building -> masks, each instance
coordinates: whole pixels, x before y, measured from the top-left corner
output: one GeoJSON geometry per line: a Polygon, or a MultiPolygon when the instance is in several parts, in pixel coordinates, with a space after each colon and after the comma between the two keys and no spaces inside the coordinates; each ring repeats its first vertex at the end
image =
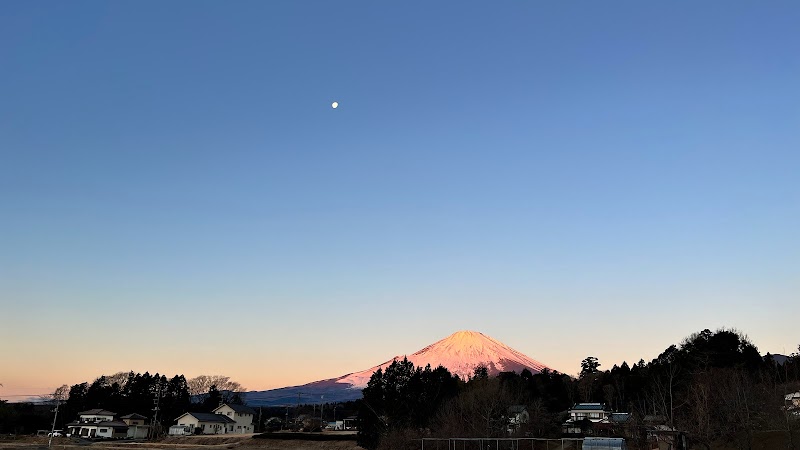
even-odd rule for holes
{"type": "Polygon", "coordinates": [[[233,432],[239,434],[250,433],[254,433],[254,425],[255,411],[247,406],[234,404],[223,404],[212,411],[216,414],[224,415],[235,421],[233,432]]]}
{"type": "Polygon", "coordinates": [[[607,418],[612,412],[602,403],[577,403],[568,412],[570,417],[569,420],[578,421],[586,419],[592,422],[600,422],[607,418]]]}
{"type": "Polygon", "coordinates": [[[169,432],[171,435],[194,434],[220,434],[233,433],[237,422],[225,414],[187,412],[176,419],[176,425],[170,427],[169,432]]]}
{"type": "Polygon", "coordinates": [[[127,437],[135,439],[145,439],[148,437],[150,426],[146,424],[147,419],[148,418],[142,415],[134,413],[119,417],[121,421],[128,425],[127,437]]]}
{"type": "Polygon", "coordinates": [[[578,403],[568,410],[569,419],[562,425],[562,433],[570,435],[591,435],[595,434],[595,429],[602,428],[602,424],[608,424],[612,419],[612,411],[602,403],[578,403]]]}
{"type": "Polygon", "coordinates": [[[80,422],[87,423],[96,423],[104,421],[110,421],[114,420],[116,413],[107,410],[101,409],[93,409],[78,413],[80,422]]]}
{"type": "Polygon", "coordinates": [[[101,409],[93,409],[79,413],[79,417],[78,421],[67,424],[68,433],[74,436],[78,436],[88,438],[124,438],[128,437],[128,424],[122,421],[113,419],[117,413],[101,409]]]}
{"type": "Polygon", "coordinates": [[[792,393],[785,395],[785,406],[787,410],[791,411],[795,411],[796,413],[800,413],[800,391],[792,393]]]}
{"type": "Polygon", "coordinates": [[[582,445],[582,450],[627,450],[625,439],[621,438],[593,437],[588,437],[583,440],[582,445]]]}
{"type": "Polygon", "coordinates": [[[525,424],[530,420],[530,416],[526,409],[525,405],[513,405],[508,408],[508,432],[513,433],[517,431],[525,424]]]}

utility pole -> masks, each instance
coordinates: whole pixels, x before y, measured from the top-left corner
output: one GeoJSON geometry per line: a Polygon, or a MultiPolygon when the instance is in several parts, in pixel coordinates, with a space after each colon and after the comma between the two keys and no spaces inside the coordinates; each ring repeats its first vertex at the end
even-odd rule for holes
{"type": "Polygon", "coordinates": [[[296,407],[295,412],[295,417],[296,419],[299,415],[299,408],[301,400],[301,396],[304,395],[305,395],[305,393],[299,392],[296,394],[298,395],[296,407]]]}
{"type": "Polygon", "coordinates": [[[158,425],[157,417],[158,417],[159,408],[161,393],[161,383],[159,378],[157,386],[157,391],[155,394],[154,403],[154,407],[153,409],[154,413],[151,426],[150,434],[151,439],[155,439],[157,435],[156,428],[158,425]]]}
{"type": "Polygon", "coordinates": [[[50,447],[52,442],[53,436],[55,433],[55,429],[58,412],[59,405],[60,403],[60,399],[56,398],[55,401],[56,401],[56,405],[54,418],[51,431],[49,438],[48,444],[48,448],[50,447]]]}

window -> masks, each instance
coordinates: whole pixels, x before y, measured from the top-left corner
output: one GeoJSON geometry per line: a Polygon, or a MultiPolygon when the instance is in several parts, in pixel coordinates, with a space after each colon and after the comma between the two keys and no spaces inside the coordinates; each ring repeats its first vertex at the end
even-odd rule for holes
{"type": "Polygon", "coordinates": [[[104,428],[98,430],[100,431],[98,432],[102,433],[106,433],[108,430],[104,428]]]}

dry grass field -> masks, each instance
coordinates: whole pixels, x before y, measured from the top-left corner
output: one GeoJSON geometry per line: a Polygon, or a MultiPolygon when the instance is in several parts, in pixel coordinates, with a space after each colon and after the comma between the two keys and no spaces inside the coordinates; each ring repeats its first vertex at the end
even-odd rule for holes
{"type": "MultiPolygon", "coordinates": [[[[170,437],[157,441],[130,442],[122,441],[103,441],[89,442],[68,438],[54,438],[51,450],[192,450],[196,449],[209,450],[361,450],[354,441],[323,441],[294,439],[290,440],[276,439],[253,439],[253,435],[242,435],[236,436],[224,435],[210,436],[170,437]]],[[[7,437],[0,440],[0,450],[47,450],[48,437],[21,437],[11,438],[7,437]]]]}

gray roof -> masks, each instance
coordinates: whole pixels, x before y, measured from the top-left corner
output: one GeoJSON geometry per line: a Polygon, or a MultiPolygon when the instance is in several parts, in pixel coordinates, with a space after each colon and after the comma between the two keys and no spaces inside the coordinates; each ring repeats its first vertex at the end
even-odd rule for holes
{"type": "Polygon", "coordinates": [[[667,420],[666,416],[660,415],[645,415],[643,419],[644,422],[649,423],[665,423],[668,421],[667,420]]]}
{"type": "Polygon", "coordinates": [[[610,414],[609,419],[612,422],[620,423],[624,423],[630,420],[630,413],[626,413],[616,412],[610,414]]]}
{"type": "Polygon", "coordinates": [[[527,410],[525,405],[512,405],[508,407],[508,412],[514,414],[521,413],[527,410]]]}
{"type": "Polygon", "coordinates": [[[79,415],[107,415],[114,416],[117,414],[116,413],[106,410],[98,408],[97,409],[93,409],[85,411],[79,413],[79,415]]]}
{"type": "Polygon", "coordinates": [[[120,417],[120,419],[147,419],[147,417],[136,413],[131,413],[133,414],[128,414],[120,417]]]}
{"type": "Polygon", "coordinates": [[[580,404],[576,404],[570,409],[573,410],[605,410],[605,406],[601,403],[578,403],[580,404]]]}
{"type": "Polygon", "coordinates": [[[103,421],[96,425],[100,426],[104,426],[116,428],[128,428],[127,424],[121,421],[116,420],[114,421],[103,421]]]}
{"type": "Polygon", "coordinates": [[[189,412],[188,414],[194,416],[198,421],[205,422],[230,423],[235,423],[235,421],[227,416],[226,415],[210,413],[201,413],[189,412]]]}
{"type": "Polygon", "coordinates": [[[100,427],[123,428],[128,428],[127,424],[123,422],[118,420],[112,421],[90,422],[72,422],[65,425],[68,427],[80,428],[78,427],[100,427]]]}

